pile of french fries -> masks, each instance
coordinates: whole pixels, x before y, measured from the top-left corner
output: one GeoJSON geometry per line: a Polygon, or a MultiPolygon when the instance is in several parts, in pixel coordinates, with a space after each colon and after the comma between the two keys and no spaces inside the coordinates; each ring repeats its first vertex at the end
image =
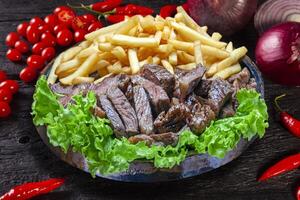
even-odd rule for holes
{"type": "Polygon", "coordinates": [[[206,78],[214,78],[219,77],[225,79],[232,75],[241,71],[239,60],[246,55],[247,51],[245,47],[234,49],[232,42],[226,43],[221,41],[222,35],[218,33],[214,33],[210,36],[207,32],[207,26],[201,27],[189,16],[180,5],[177,9],[177,13],[174,18],[168,17],[165,19],[159,16],[154,17],[150,16],[143,17],[138,15],[130,17],[119,23],[109,26],[103,28],[86,35],[86,40],[79,44],[61,53],[55,60],[48,78],[48,83],[54,83],[58,80],[65,85],[71,85],[89,82],[99,83],[106,77],[112,74],[134,74],[138,73],[143,65],[148,64],[158,64],[164,66],[169,72],[174,74],[175,69],[193,70],[197,64],[203,64],[207,69],[206,78]]]}

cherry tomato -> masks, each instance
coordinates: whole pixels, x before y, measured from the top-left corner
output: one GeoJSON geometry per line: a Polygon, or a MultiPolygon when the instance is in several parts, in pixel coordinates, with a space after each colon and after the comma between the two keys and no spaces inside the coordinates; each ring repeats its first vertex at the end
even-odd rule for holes
{"type": "Polygon", "coordinates": [[[54,48],[52,47],[48,47],[44,49],[41,53],[41,55],[44,59],[44,60],[48,61],[52,60],[55,56],[55,52],[56,53],[54,48]]]}
{"type": "Polygon", "coordinates": [[[70,10],[63,10],[57,13],[58,21],[63,24],[64,24],[69,27],[72,25],[72,22],[76,16],[74,11],[70,10]]]}
{"type": "Polygon", "coordinates": [[[56,44],[56,38],[49,32],[45,32],[47,33],[43,33],[41,37],[42,44],[43,42],[45,46],[48,47],[52,46],[53,48],[56,44]]]}
{"type": "Polygon", "coordinates": [[[103,24],[99,21],[95,22],[94,22],[88,27],[88,31],[89,33],[97,30],[103,27],[103,24]]]}
{"type": "Polygon", "coordinates": [[[55,8],[53,12],[54,14],[55,15],[56,15],[60,12],[65,10],[68,11],[73,11],[73,12],[75,11],[71,8],[67,6],[59,6],[55,8]]]}
{"type": "Polygon", "coordinates": [[[73,35],[71,31],[67,29],[63,30],[62,30],[58,32],[57,37],[57,43],[61,46],[70,46],[68,45],[72,44],[73,40],[73,35]]]}
{"type": "Polygon", "coordinates": [[[94,15],[90,14],[85,14],[81,16],[88,21],[90,23],[96,22],[97,20],[97,19],[94,15]]]}
{"type": "Polygon", "coordinates": [[[82,16],[78,16],[74,18],[72,22],[72,29],[75,31],[81,29],[87,30],[90,23],[82,16]]]}
{"type": "Polygon", "coordinates": [[[65,25],[63,24],[59,24],[55,26],[54,25],[53,32],[57,35],[59,31],[66,29],[67,29],[69,28],[65,25]]]}
{"type": "Polygon", "coordinates": [[[13,94],[17,93],[19,89],[19,85],[18,85],[17,81],[13,80],[7,80],[3,81],[0,85],[0,89],[4,88],[8,88],[12,93],[13,94]]]}
{"type": "Polygon", "coordinates": [[[39,31],[37,26],[33,25],[29,25],[26,31],[26,35],[27,39],[31,44],[35,44],[35,43],[39,42],[41,34],[40,31],[39,31]]]}
{"type": "Polygon", "coordinates": [[[4,88],[0,89],[0,100],[1,102],[5,102],[10,103],[12,99],[13,95],[11,91],[7,88],[4,88]]]}
{"type": "Polygon", "coordinates": [[[54,26],[58,24],[58,20],[56,15],[52,14],[48,15],[44,18],[45,25],[46,24],[51,27],[53,28],[54,26]]]}
{"type": "Polygon", "coordinates": [[[0,83],[1,83],[7,79],[7,77],[6,73],[2,70],[0,70],[0,83]]]}
{"type": "Polygon", "coordinates": [[[6,56],[10,61],[15,62],[20,61],[22,59],[22,55],[21,54],[18,50],[14,49],[9,49],[6,54],[6,56]]]}
{"type": "Polygon", "coordinates": [[[77,30],[76,30],[74,34],[74,39],[76,43],[83,41],[85,38],[85,36],[87,33],[85,30],[81,29],[77,30]]]}
{"type": "Polygon", "coordinates": [[[5,42],[6,40],[6,45],[10,47],[14,47],[16,42],[21,38],[19,37],[18,33],[14,32],[10,32],[7,36],[5,42]]]}
{"type": "Polygon", "coordinates": [[[40,26],[39,25],[38,29],[40,33],[51,32],[51,27],[47,24],[45,24],[40,26]]]}
{"type": "Polygon", "coordinates": [[[39,42],[35,44],[32,46],[32,53],[35,54],[40,55],[42,51],[42,50],[46,48],[46,46],[43,42],[39,42]]]}
{"type": "Polygon", "coordinates": [[[20,79],[26,83],[32,82],[32,81],[36,80],[37,76],[37,72],[34,68],[30,67],[25,67],[20,73],[20,79]]]}
{"type": "Polygon", "coordinates": [[[39,17],[35,17],[31,19],[29,23],[30,25],[37,26],[37,27],[43,25],[44,23],[44,21],[39,17]]]}
{"type": "Polygon", "coordinates": [[[26,31],[29,25],[30,24],[26,22],[22,22],[24,23],[19,24],[17,28],[17,31],[21,36],[26,37],[26,31]]]}
{"type": "Polygon", "coordinates": [[[11,109],[8,103],[4,102],[0,102],[0,118],[5,118],[11,115],[11,109]]]}
{"type": "Polygon", "coordinates": [[[28,57],[27,60],[27,64],[30,68],[31,67],[36,70],[40,70],[43,69],[44,65],[45,65],[45,61],[43,57],[39,55],[32,55],[28,57]]]}
{"type": "Polygon", "coordinates": [[[18,40],[15,44],[15,49],[16,49],[21,53],[27,53],[29,50],[29,45],[24,41],[19,40],[19,42],[18,40]]]}

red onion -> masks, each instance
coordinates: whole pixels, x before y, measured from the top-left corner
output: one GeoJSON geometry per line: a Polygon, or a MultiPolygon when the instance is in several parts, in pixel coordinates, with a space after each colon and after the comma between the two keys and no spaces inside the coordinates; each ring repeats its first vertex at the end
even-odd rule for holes
{"type": "Polygon", "coordinates": [[[300,23],[296,22],[286,22],[275,26],[268,30],[262,35],[257,44],[255,52],[256,61],[262,73],[272,80],[277,83],[288,85],[300,85],[300,23]]]}
{"type": "Polygon", "coordinates": [[[201,25],[207,25],[210,31],[211,30],[219,32],[225,35],[230,35],[244,27],[250,20],[254,13],[257,7],[257,0],[187,0],[191,17],[198,23],[201,25]]]}
{"type": "Polygon", "coordinates": [[[270,0],[261,5],[259,9],[255,15],[254,22],[255,26],[259,33],[261,33],[274,25],[278,24],[283,22],[292,21],[300,22],[300,0],[270,0]]]}

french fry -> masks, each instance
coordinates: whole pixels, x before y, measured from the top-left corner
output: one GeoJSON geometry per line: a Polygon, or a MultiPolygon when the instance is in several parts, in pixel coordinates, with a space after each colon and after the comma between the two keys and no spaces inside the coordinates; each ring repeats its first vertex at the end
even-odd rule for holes
{"type": "Polygon", "coordinates": [[[230,56],[230,54],[226,51],[213,47],[206,45],[201,45],[201,49],[203,54],[204,55],[208,57],[222,59],[224,59],[230,56]]]}
{"type": "Polygon", "coordinates": [[[167,40],[169,39],[171,31],[170,27],[166,26],[163,28],[162,35],[162,40],[168,41],[167,40]]]}
{"type": "Polygon", "coordinates": [[[177,68],[184,70],[191,70],[196,68],[196,63],[191,63],[183,65],[178,65],[177,68]]]}
{"type": "Polygon", "coordinates": [[[107,68],[110,64],[106,66],[106,67],[98,69],[97,72],[100,77],[106,76],[106,75],[110,73],[108,72],[107,68]]]}
{"type": "Polygon", "coordinates": [[[122,73],[129,74],[131,73],[131,68],[129,67],[123,67],[122,69],[122,73]]]}
{"type": "Polygon", "coordinates": [[[176,22],[184,22],[185,20],[183,16],[183,14],[178,12],[177,15],[176,13],[174,17],[176,22]]]}
{"type": "Polygon", "coordinates": [[[231,42],[230,41],[226,47],[226,51],[230,53],[231,52],[233,51],[233,43],[231,42]]]}
{"type": "Polygon", "coordinates": [[[241,71],[242,69],[240,64],[238,63],[234,65],[222,70],[218,72],[212,77],[213,79],[219,77],[223,79],[227,79],[228,78],[234,74],[235,74],[241,71]]]}
{"type": "Polygon", "coordinates": [[[183,64],[186,64],[195,62],[195,57],[183,51],[177,51],[177,54],[179,62],[183,64]]]}
{"type": "Polygon", "coordinates": [[[136,26],[138,22],[138,18],[139,17],[136,16],[132,17],[129,19],[118,28],[116,29],[115,34],[128,34],[128,32],[136,26]]]}
{"type": "Polygon", "coordinates": [[[175,50],[174,52],[170,53],[169,58],[169,62],[172,66],[176,66],[178,64],[178,60],[177,53],[175,50]]]}
{"type": "Polygon", "coordinates": [[[154,34],[156,31],[155,22],[153,17],[149,15],[145,17],[140,20],[140,24],[143,29],[143,31],[147,33],[154,34]]]}
{"type": "Polygon", "coordinates": [[[171,22],[172,27],[180,34],[186,38],[187,40],[191,41],[195,41],[199,40],[204,44],[218,48],[221,48],[226,46],[226,43],[218,41],[216,41],[209,37],[204,36],[200,33],[186,26],[179,24],[175,22],[171,22]]]}
{"type": "Polygon", "coordinates": [[[208,78],[212,76],[216,73],[217,73],[218,69],[218,67],[217,69],[218,63],[213,63],[209,68],[206,73],[207,74],[205,74],[207,78],[208,76],[208,78]]]}
{"type": "Polygon", "coordinates": [[[132,74],[135,74],[139,72],[140,68],[139,61],[137,56],[137,52],[136,49],[128,49],[128,57],[131,69],[132,74]]]}
{"type": "Polygon", "coordinates": [[[68,70],[64,71],[59,74],[57,74],[58,78],[61,79],[66,77],[70,75],[76,71],[76,68],[75,68],[68,70]]]}
{"type": "Polygon", "coordinates": [[[174,70],[172,65],[166,60],[161,60],[162,65],[164,66],[166,70],[167,70],[172,74],[174,74],[174,70]]]}
{"type": "Polygon", "coordinates": [[[160,64],[161,60],[159,57],[160,56],[155,55],[157,56],[155,56],[151,59],[153,59],[153,64],[158,64],[156,65],[160,64]]]}
{"type": "Polygon", "coordinates": [[[191,42],[185,42],[177,40],[170,40],[172,39],[168,40],[168,43],[172,45],[173,45],[173,46],[175,49],[187,52],[191,54],[194,54],[194,44],[191,42]]]}
{"type": "Polygon", "coordinates": [[[155,27],[157,31],[163,31],[163,30],[165,23],[162,21],[155,21],[155,27]]]}
{"type": "Polygon", "coordinates": [[[95,68],[97,71],[103,68],[105,68],[111,64],[107,61],[105,60],[100,60],[95,64],[95,68]]]}
{"type": "Polygon", "coordinates": [[[113,75],[114,74],[106,74],[106,75],[94,81],[95,84],[97,84],[103,81],[104,79],[109,77],[113,75]]]}
{"type": "Polygon", "coordinates": [[[173,28],[171,30],[169,39],[171,40],[175,40],[176,38],[176,34],[173,28]]]}
{"type": "Polygon", "coordinates": [[[157,31],[154,37],[156,39],[158,44],[161,42],[162,36],[162,32],[161,31],[157,31]]]}
{"type": "Polygon", "coordinates": [[[68,61],[60,64],[57,68],[55,72],[55,73],[59,75],[61,73],[65,71],[67,71],[72,69],[76,69],[81,65],[82,61],[79,59],[74,59],[69,61],[68,61]]]}
{"type": "Polygon", "coordinates": [[[154,61],[153,60],[152,56],[149,56],[148,58],[144,60],[139,62],[139,66],[143,67],[145,64],[150,64],[154,61]]]}
{"type": "Polygon", "coordinates": [[[75,85],[85,83],[93,83],[95,79],[94,77],[77,77],[73,79],[72,84],[75,85]]]}
{"type": "Polygon", "coordinates": [[[92,44],[91,46],[79,52],[76,57],[82,59],[80,58],[85,58],[90,56],[91,55],[99,52],[99,51],[95,45],[96,44],[92,44]]]}
{"type": "Polygon", "coordinates": [[[117,62],[112,65],[109,65],[107,68],[108,72],[114,74],[118,74],[122,73],[122,65],[120,61],[117,62]]]}
{"type": "Polygon", "coordinates": [[[111,52],[116,58],[124,64],[127,64],[128,66],[128,59],[127,55],[125,51],[121,46],[118,46],[114,48],[111,52]]]}
{"type": "Polygon", "coordinates": [[[58,66],[61,64],[64,52],[60,54],[55,60],[50,71],[47,81],[50,84],[54,84],[56,81],[58,76],[57,76],[55,72],[58,66]]]}
{"type": "Polygon", "coordinates": [[[86,41],[82,41],[78,46],[82,47],[83,49],[87,48],[91,45],[91,41],[85,40],[86,41]]]}
{"type": "Polygon", "coordinates": [[[111,40],[112,44],[120,46],[127,46],[132,48],[139,47],[158,47],[159,44],[155,38],[141,38],[124,35],[116,34],[112,36],[111,40]]]}
{"type": "Polygon", "coordinates": [[[73,47],[65,51],[63,55],[62,60],[61,62],[65,62],[70,60],[74,58],[74,57],[84,48],[80,46],[77,46],[73,47]]]}
{"type": "Polygon", "coordinates": [[[216,32],[214,32],[211,37],[213,39],[217,41],[220,41],[222,37],[222,35],[220,33],[216,32]]]}
{"type": "Polygon", "coordinates": [[[99,58],[99,56],[96,52],[95,54],[90,55],[76,71],[70,75],[62,79],[60,79],[60,82],[65,85],[71,85],[74,78],[81,76],[87,76],[91,73],[93,72],[94,65],[98,62],[99,58]]]}
{"type": "Polygon", "coordinates": [[[96,38],[101,35],[104,35],[108,33],[112,33],[113,32],[119,28],[124,24],[126,23],[126,21],[122,21],[122,22],[117,23],[110,26],[105,27],[90,33],[85,36],[85,39],[91,41],[92,41],[96,38]]]}
{"type": "Polygon", "coordinates": [[[107,52],[111,51],[114,47],[112,44],[107,42],[108,43],[100,43],[98,44],[98,48],[100,51],[107,52]]]}
{"type": "Polygon", "coordinates": [[[162,56],[166,56],[170,54],[173,50],[173,46],[169,44],[162,44],[164,45],[159,45],[159,47],[153,51],[156,51],[154,52],[161,54],[162,56]]]}
{"type": "Polygon", "coordinates": [[[204,66],[203,55],[202,57],[201,42],[199,41],[195,41],[194,44],[194,52],[195,62],[196,64],[200,64],[204,66]]]}
{"type": "Polygon", "coordinates": [[[148,58],[148,57],[153,55],[153,50],[150,48],[142,47],[138,49],[138,56],[139,60],[143,60],[147,58],[148,58]]]}
{"type": "Polygon", "coordinates": [[[130,31],[129,29],[128,35],[131,36],[136,36],[138,32],[138,25],[134,26],[130,31]]]}
{"type": "Polygon", "coordinates": [[[240,48],[234,50],[230,53],[230,57],[227,58],[223,60],[219,63],[217,65],[217,71],[220,71],[238,62],[241,58],[245,56],[248,50],[244,47],[240,47],[240,48]]]}

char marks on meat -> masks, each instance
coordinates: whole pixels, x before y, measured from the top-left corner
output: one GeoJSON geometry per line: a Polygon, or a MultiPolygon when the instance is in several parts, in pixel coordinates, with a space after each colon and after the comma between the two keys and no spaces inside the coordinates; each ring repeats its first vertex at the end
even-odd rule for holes
{"type": "Polygon", "coordinates": [[[141,76],[147,79],[156,84],[161,86],[167,93],[170,97],[172,95],[175,85],[175,78],[173,74],[172,74],[167,70],[163,67],[158,65],[152,64],[148,64],[144,65],[141,71],[141,76]]]}
{"type": "Polygon", "coordinates": [[[50,88],[52,92],[59,94],[65,95],[69,95],[73,94],[74,91],[73,87],[75,86],[63,86],[59,83],[54,83],[56,84],[50,84],[50,88]]]}
{"type": "Polygon", "coordinates": [[[106,95],[100,95],[99,97],[99,101],[102,108],[105,112],[108,119],[109,119],[112,126],[114,130],[115,135],[119,138],[128,136],[126,134],[126,132],[125,127],[119,115],[115,109],[112,104],[109,100],[106,95]]]}
{"type": "Polygon", "coordinates": [[[107,95],[108,97],[119,114],[125,126],[127,135],[130,136],[138,134],[138,124],[137,117],[135,111],[121,90],[117,87],[113,87],[109,89],[108,88],[107,95]]]}
{"type": "Polygon", "coordinates": [[[189,108],[183,103],[179,103],[181,104],[174,105],[166,112],[164,112],[160,113],[158,117],[156,118],[154,122],[154,126],[159,133],[174,132],[178,132],[186,123],[185,121],[190,112],[189,108]]]}
{"type": "Polygon", "coordinates": [[[234,109],[232,101],[230,101],[224,105],[220,111],[219,116],[219,118],[226,118],[231,117],[235,115],[235,109],[234,109]]]}
{"type": "Polygon", "coordinates": [[[195,89],[194,91],[196,95],[200,96],[204,98],[207,98],[209,90],[210,90],[211,85],[213,81],[211,80],[206,79],[202,79],[198,85],[195,89]]]}
{"type": "Polygon", "coordinates": [[[165,145],[170,145],[174,146],[177,144],[179,137],[177,133],[169,132],[167,133],[156,134],[148,135],[142,134],[133,136],[128,139],[130,143],[135,144],[136,144],[139,142],[144,142],[149,146],[154,145],[152,144],[164,146],[165,145]]]}
{"type": "Polygon", "coordinates": [[[194,91],[195,87],[198,85],[202,78],[206,70],[205,67],[200,64],[195,68],[196,69],[191,70],[186,73],[182,75],[178,78],[180,93],[180,99],[182,100],[187,96],[194,91]]]}
{"type": "Polygon", "coordinates": [[[140,134],[138,135],[132,136],[128,138],[128,141],[133,144],[137,144],[139,142],[146,142],[144,143],[148,146],[150,146],[155,142],[154,140],[151,136],[144,134],[140,134]]]}
{"type": "Polygon", "coordinates": [[[136,75],[131,77],[131,80],[134,85],[139,85],[143,87],[146,91],[149,96],[151,104],[156,115],[164,111],[168,110],[168,109],[170,106],[170,100],[167,94],[163,88],[161,86],[157,85],[150,81],[138,75],[136,75]]]}
{"type": "Polygon", "coordinates": [[[153,133],[153,116],[152,116],[150,103],[146,92],[144,88],[138,85],[133,87],[133,93],[134,101],[134,105],[137,117],[140,130],[141,133],[144,134],[149,135],[153,133]]]}
{"type": "Polygon", "coordinates": [[[233,93],[232,85],[225,80],[220,79],[216,79],[214,80],[213,81],[211,87],[208,93],[208,102],[213,111],[215,112],[216,116],[218,116],[220,110],[223,106],[231,97],[233,93]]]}

